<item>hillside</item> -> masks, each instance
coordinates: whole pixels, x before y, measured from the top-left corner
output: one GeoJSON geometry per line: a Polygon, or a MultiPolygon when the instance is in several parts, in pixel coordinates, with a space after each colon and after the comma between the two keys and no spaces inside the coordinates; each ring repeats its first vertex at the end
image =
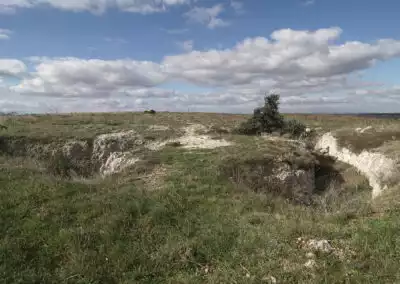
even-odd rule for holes
{"type": "Polygon", "coordinates": [[[0,131],[0,279],[2,283],[396,283],[400,281],[399,265],[400,247],[398,236],[400,232],[399,194],[400,120],[328,115],[291,115],[317,132],[314,141],[296,140],[274,135],[260,136],[233,135],[231,130],[245,120],[248,116],[204,113],[104,113],[78,114],[38,115],[2,117],[0,123],[8,128],[0,131]],[[333,136],[336,150],[330,148],[326,151],[336,159],[319,153],[326,150],[322,138],[333,136]],[[375,162],[362,168],[366,160],[375,162]],[[382,169],[391,175],[382,177],[382,169]]]}

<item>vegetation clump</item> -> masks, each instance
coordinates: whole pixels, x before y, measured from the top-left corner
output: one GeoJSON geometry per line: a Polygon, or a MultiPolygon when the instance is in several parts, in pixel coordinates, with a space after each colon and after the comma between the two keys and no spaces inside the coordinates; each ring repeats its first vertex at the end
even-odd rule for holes
{"type": "Polygon", "coordinates": [[[306,132],[306,128],[307,129],[305,125],[299,121],[295,119],[289,119],[291,120],[286,120],[284,124],[283,133],[287,133],[295,137],[299,137],[306,132]]]}
{"type": "Polygon", "coordinates": [[[263,133],[270,133],[277,132],[282,135],[287,133],[293,136],[298,137],[302,135],[306,130],[306,126],[299,121],[293,119],[289,120],[285,120],[283,116],[279,111],[279,102],[280,96],[277,94],[272,94],[264,97],[264,106],[254,109],[253,116],[249,119],[236,128],[234,132],[237,134],[246,135],[260,135],[263,133]]]}
{"type": "Polygon", "coordinates": [[[156,111],[152,109],[150,110],[145,110],[144,113],[147,114],[156,114],[156,111]]]}

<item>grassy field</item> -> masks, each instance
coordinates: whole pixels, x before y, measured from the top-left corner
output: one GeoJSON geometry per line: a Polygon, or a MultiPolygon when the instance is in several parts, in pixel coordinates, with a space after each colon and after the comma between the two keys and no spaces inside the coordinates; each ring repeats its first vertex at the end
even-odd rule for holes
{"type": "MultiPolygon", "coordinates": [[[[204,150],[187,150],[177,147],[168,147],[149,153],[146,161],[118,174],[104,178],[66,179],[50,175],[43,164],[25,157],[0,155],[0,283],[288,283],[400,283],[400,195],[396,192],[390,192],[372,202],[368,182],[353,169],[343,164],[335,165],[345,181],[341,188],[329,188],[315,196],[315,202],[310,207],[294,203],[270,191],[257,192],[245,184],[233,180],[224,171],[236,161],[281,157],[296,150],[292,144],[260,138],[218,134],[223,138],[234,143],[231,147],[204,150]],[[329,253],[314,252],[315,265],[306,268],[310,251],[297,244],[298,237],[330,240],[332,248],[329,253]]],[[[149,115],[134,113],[115,114],[80,114],[49,116],[3,117],[1,124],[8,126],[0,134],[7,139],[23,138],[38,141],[80,139],[89,139],[103,133],[133,129],[144,135],[160,139],[181,135],[181,128],[190,122],[231,129],[247,118],[243,115],[164,113],[149,115]],[[165,132],[148,130],[150,125],[162,125],[170,127],[165,132]]],[[[337,116],[291,115],[321,132],[368,126],[394,128],[400,121],[357,117],[337,116]]]]}

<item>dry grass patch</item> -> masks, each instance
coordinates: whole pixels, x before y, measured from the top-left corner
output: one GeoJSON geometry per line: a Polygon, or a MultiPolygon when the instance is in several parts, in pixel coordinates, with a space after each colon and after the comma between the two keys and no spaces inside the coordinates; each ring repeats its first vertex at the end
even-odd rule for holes
{"type": "MultiPolygon", "coordinates": [[[[395,142],[400,142],[400,128],[394,129],[388,128],[383,128],[379,129],[373,128],[362,133],[358,132],[353,129],[347,129],[339,130],[334,132],[335,137],[337,138],[340,146],[345,147],[356,153],[359,153],[365,150],[369,150],[378,148],[384,145],[385,143],[394,141],[395,142]]],[[[400,122],[398,126],[400,127],[400,122]]]]}

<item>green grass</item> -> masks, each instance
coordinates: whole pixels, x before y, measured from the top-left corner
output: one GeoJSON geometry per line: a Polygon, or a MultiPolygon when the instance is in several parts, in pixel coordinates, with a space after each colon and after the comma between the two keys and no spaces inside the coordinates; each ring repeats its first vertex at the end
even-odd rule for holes
{"type": "MultiPolygon", "coordinates": [[[[310,207],[296,205],[281,198],[235,186],[227,177],[221,174],[221,161],[227,158],[247,158],[265,153],[276,156],[293,150],[291,146],[276,142],[264,143],[262,138],[223,135],[237,146],[210,150],[187,151],[180,148],[168,147],[153,157],[168,170],[161,189],[149,190],[139,181],[130,178],[131,171],[95,182],[68,181],[48,175],[32,161],[15,157],[0,157],[0,283],[253,283],[269,283],[264,279],[273,275],[279,283],[400,283],[400,238],[400,207],[394,203],[377,215],[379,207],[369,202],[369,189],[362,178],[344,166],[343,170],[354,183],[348,183],[345,191],[335,196],[326,194],[319,197],[330,204],[324,207],[322,202],[310,207]],[[298,237],[330,239],[334,247],[345,252],[344,261],[334,255],[317,254],[318,267],[314,270],[305,269],[306,252],[295,245],[298,237]]],[[[78,133],[71,129],[72,123],[57,134],[64,138],[78,133]]],[[[236,120],[221,120],[220,125],[234,125],[236,120]]],[[[187,118],[177,118],[173,125],[182,125],[187,118]]],[[[39,117],[47,122],[39,122],[40,128],[49,123],[50,119],[39,117]]],[[[65,118],[55,118],[57,129],[65,118]]],[[[98,131],[107,131],[92,121],[98,131]]],[[[194,117],[191,121],[195,122],[204,118],[194,117]]],[[[126,125],[136,123],[126,120],[126,125]]],[[[150,124],[153,117],[146,117],[150,124]]],[[[92,120],[103,120],[94,116],[92,120]]]]}

